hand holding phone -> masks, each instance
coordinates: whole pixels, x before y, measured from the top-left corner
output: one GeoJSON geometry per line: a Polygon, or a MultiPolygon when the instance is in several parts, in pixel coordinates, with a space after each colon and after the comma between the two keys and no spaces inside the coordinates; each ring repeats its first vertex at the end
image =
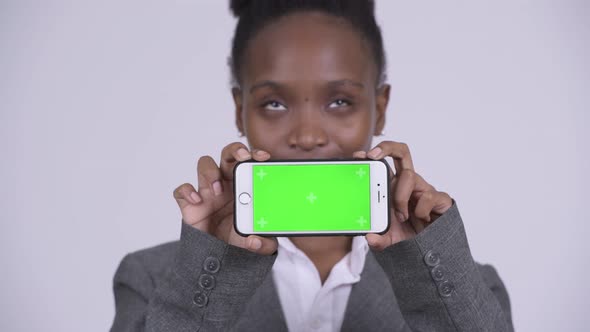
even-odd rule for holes
{"type": "Polygon", "coordinates": [[[243,162],[237,164],[234,173],[234,184],[235,206],[234,224],[237,232],[244,235],[254,234],[263,236],[358,235],[370,233],[385,233],[389,226],[389,168],[384,160],[314,160],[300,161],[290,160],[276,161],[264,162],[243,162]]]}
{"type": "Polygon", "coordinates": [[[233,226],[234,213],[233,196],[233,169],[237,162],[253,159],[259,161],[270,159],[269,153],[259,150],[250,152],[243,143],[231,143],[222,150],[220,166],[209,156],[204,156],[199,159],[197,168],[198,178],[198,191],[188,182],[174,189],[174,197],[180,208],[183,222],[211,235],[227,243],[262,254],[271,254],[277,251],[277,239],[265,238],[254,236],[244,237],[236,233],[233,226]]]}
{"type": "Polygon", "coordinates": [[[383,141],[369,151],[357,151],[353,153],[353,158],[369,158],[375,160],[381,160],[387,157],[392,157],[395,168],[395,173],[392,177],[391,186],[392,204],[391,208],[395,211],[396,218],[392,218],[389,229],[384,235],[368,234],[366,238],[370,247],[374,250],[380,251],[390,246],[405,240],[411,239],[426,228],[452,206],[453,200],[447,193],[438,191],[421,176],[415,172],[410,150],[407,144],[393,141],[383,141]]]}

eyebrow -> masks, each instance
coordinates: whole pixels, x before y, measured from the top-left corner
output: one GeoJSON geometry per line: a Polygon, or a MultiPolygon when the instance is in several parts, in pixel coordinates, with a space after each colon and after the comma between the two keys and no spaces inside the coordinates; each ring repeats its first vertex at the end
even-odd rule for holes
{"type": "MultiPolygon", "coordinates": [[[[347,79],[343,79],[341,80],[329,81],[326,85],[333,88],[335,87],[346,86],[348,85],[363,89],[365,88],[365,85],[359,82],[347,79]]],[[[264,80],[253,85],[249,90],[250,94],[251,94],[257,89],[265,87],[273,88],[278,89],[282,87],[283,85],[277,82],[268,80],[264,80]]]]}
{"type": "Polygon", "coordinates": [[[348,85],[357,87],[361,89],[363,89],[366,87],[362,83],[347,79],[343,79],[343,80],[332,81],[328,83],[328,86],[333,87],[345,86],[348,85]]]}
{"type": "Polygon", "coordinates": [[[266,80],[255,84],[251,87],[249,91],[251,95],[256,89],[257,89],[265,87],[275,88],[279,88],[282,86],[278,83],[273,81],[266,80]]]}

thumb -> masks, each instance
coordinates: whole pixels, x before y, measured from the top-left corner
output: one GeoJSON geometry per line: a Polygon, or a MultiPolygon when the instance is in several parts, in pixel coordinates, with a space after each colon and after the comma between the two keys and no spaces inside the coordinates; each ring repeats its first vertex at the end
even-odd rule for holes
{"type": "Polygon", "coordinates": [[[370,248],[378,252],[383,251],[387,246],[391,245],[391,241],[388,241],[387,237],[376,234],[367,234],[366,237],[367,242],[370,248]]]}
{"type": "Polygon", "coordinates": [[[259,254],[264,255],[271,255],[275,253],[278,248],[278,244],[277,239],[273,237],[271,238],[266,238],[253,235],[249,235],[246,240],[246,249],[259,254]]]}

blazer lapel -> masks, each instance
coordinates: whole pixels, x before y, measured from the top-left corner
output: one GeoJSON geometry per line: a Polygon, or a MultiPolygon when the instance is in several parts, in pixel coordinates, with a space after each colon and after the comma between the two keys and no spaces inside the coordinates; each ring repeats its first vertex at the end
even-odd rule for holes
{"type": "Polygon", "coordinates": [[[409,327],[405,323],[389,281],[383,270],[376,260],[371,251],[367,253],[365,264],[362,272],[360,281],[353,285],[346,308],[341,331],[409,331],[409,327]]]}
{"type": "Polygon", "coordinates": [[[233,330],[238,331],[268,331],[287,332],[288,330],[273,278],[271,271],[253,296],[247,306],[244,312],[241,316],[233,330]]]}

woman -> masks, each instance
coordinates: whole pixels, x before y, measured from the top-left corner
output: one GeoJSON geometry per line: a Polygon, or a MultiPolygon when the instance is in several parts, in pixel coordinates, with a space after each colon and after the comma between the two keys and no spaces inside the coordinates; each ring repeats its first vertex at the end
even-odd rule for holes
{"type": "Polygon", "coordinates": [[[387,141],[371,147],[372,137],[383,131],[390,88],[385,82],[385,60],[380,29],[375,22],[373,1],[347,0],[320,1],[270,0],[234,1],[229,5],[239,19],[235,33],[230,64],[234,80],[233,92],[237,130],[247,137],[249,147],[239,143],[228,144],[222,151],[219,166],[210,156],[201,157],[198,162],[198,189],[184,183],[173,192],[182,214],[181,240],[129,254],[123,259],[114,279],[116,313],[112,331],[209,331],[214,330],[269,331],[347,330],[356,331],[507,331],[513,330],[507,292],[493,267],[476,264],[471,256],[456,203],[448,194],[438,191],[415,171],[408,146],[402,143],[387,141]],[[374,159],[393,158],[396,173],[392,183],[392,217],[389,231],[384,235],[370,234],[365,237],[264,238],[256,236],[242,237],[233,230],[232,170],[236,163],[245,160],[339,158],[349,157],[374,159]]]}

